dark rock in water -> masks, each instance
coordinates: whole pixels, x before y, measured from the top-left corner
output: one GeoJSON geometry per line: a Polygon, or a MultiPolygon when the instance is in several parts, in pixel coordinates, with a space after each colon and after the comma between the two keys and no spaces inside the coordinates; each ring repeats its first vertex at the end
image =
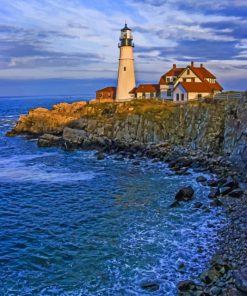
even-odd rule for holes
{"type": "Polygon", "coordinates": [[[247,295],[247,272],[247,268],[242,268],[241,270],[237,271],[234,272],[234,276],[235,282],[236,287],[241,291],[245,293],[244,295],[247,295]]]}
{"type": "Polygon", "coordinates": [[[242,196],[243,195],[243,191],[240,189],[236,189],[232,191],[228,194],[228,195],[232,197],[238,198],[242,196]]]}
{"type": "Polygon", "coordinates": [[[213,295],[217,295],[216,296],[221,294],[222,290],[220,287],[214,286],[210,289],[210,293],[213,295]]]}
{"type": "Polygon", "coordinates": [[[201,281],[205,283],[206,284],[210,284],[214,282],[220,277],[220,273],[215,269],[214,268],[210,268],[210,269],[203,272],[200,276],[201,281]]]}
{"type": "Polygon", "coordinates": [[[186,187],[185,187],[179,190],[176,195],[175,198],[178,201],[188,201],[192,199],[194,194],[194,189],[190,186],[186,187]]]}
{"type": "Polygon", "coordinates": [[[228,194],[232,191],[232,187],[221,187],[220,190],[220,194],[223,196],[228,194]]]}
{"type": "Polygon", "coordinates": [[[159,290],[159,284],[157,282],[153,282],[149,281],[151,282],[144,282],[141,284],[141,288],[146,290],[150,292],[154,292],[158,290],[159,290]]]}
{"type": "Polygon", "coordinates": [[[210,204],[211,206],[216,207],[221,206],[224,204],[217,198],[213,200],[210,204]]]}
{"type": "Polygon", "coordinates": [[[140,161],[133,161],[133,165],[137,166],[140,165],[140,161]]]}
{"type": "Polygon", "coordinates": [[[179,200],[178,202],[177,200],[173,202],[169,207],[171,208],[175,208],[180,206],[179,200]]]}
{"type": "Polygon", "coordinates": [[[62,140],[62,138],[51,134],[45,134],[41,136],[38,140],[38,146],[41,147],[47,147],[56,146],[60,144],[62,140]]]}
{"type": "Polygon", "coordinates": [[[202,183],[202,182],[206,182],[208,180],[203,176],[198,176],[196,179],[196,181],[202,183]]]}
{"type": "Polygon", "coordinates": [[[207,182],[208,186],[213,187],[217,187],[218,185],[218,180],[208,180],[207,182]]]}
{"type": "Polygon", "coordinates": [[[220,195],[220,191],[219,188],[214,188],[213,190],[212,188],[208,196],[208,197],[212,199],[215,198],[216,198],[220,195]]]}
{"type": "Polygon", "coordinates": [[[180,281],[177,285],[177,289],[181,292],[188,292],[194,290],[196,288],[196,284],[193,281],[189,280],[183,280],[185,281],[180,281]]]}
{"type": "Polygon", "coordinates": [[[238,187],[238,182],[233,179],[232,177],[228,177],[226,183],[223,184],[223,187],[227,187],[236,188],[238,187]]]}
{"type": "Polygon", "coordinates": [[[105,155],[102,153],[101,152],[97,153],[96,157],[97,155],[97,160],[104,160],[105,159],[105,155]]]}
{"type": "Polygon", "coordinates": [[[201,208],[203,204],[201,202],[197,202],[194,204],[194,208],[201,208]]]}

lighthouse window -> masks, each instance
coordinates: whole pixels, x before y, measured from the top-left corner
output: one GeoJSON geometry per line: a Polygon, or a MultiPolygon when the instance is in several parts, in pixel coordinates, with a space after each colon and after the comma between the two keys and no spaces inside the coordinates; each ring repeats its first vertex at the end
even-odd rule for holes
{"type": "Polygon", "coordinates": [[[126,71],[126,67],[124,67],[124,71],[126,71]]]}

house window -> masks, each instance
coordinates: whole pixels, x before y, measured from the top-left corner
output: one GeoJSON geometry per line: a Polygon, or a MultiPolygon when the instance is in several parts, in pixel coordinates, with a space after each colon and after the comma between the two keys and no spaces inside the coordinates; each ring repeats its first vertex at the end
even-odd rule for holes
{"type": "Polygon", "coordinates": [[[188,68],[187,73],[187,75],[190,75],[190,70],[188,68]]]}
{"type": "Polygon", "coordinates": [[[185,78],[183,78],[183,82],[186,82],[188,80],[185,78]]]}
{"type": "Polygon", "coordinates": [[[171,89],[168,89],[167,92],[167,96],[170,97],[171,95],[171,89]]]}
{"type": "Polygon", "coordinates": [[[111,93],[108,93],[108,97],[111,97],[111,93]]]}
{"type": "Polygon", "coordinates": [[[167,78],[167,82],[170,82],[170,78],[167,78]]]}
{"type": "Polygon", "coordinates": [[[98,94],[98,97],[102,97],[102,94],[98,94]]]}
{"type": "Polygon", "coordinates": [[[177,93],[176,96],[176,100],[179,101],[179,93],[177,93]]]}
{"type": "Polygon", "coordinates": [[[176,79],[176,77],[174,77],[173,80],[174,82],[176,79]]]}
{"type": "Polygon", "coordinates": [[[126,67],[124,67],[124,71],[126,71],[126,67]]]}
{"type": "Polygon", "coordinates": [[[182,93],[181,96],[181,100],[184,101],[184,93],[182,93]]]}
{"type": "Polygon", "coordinates": [[[202,98],[202,94],[198,94],[198,99],[201,98],[202,98]]]}
{"type": "Polygon", "coordinates": [[[191,81],[194,82],[195,82],[195,78],[191,78],[191,81]]]}

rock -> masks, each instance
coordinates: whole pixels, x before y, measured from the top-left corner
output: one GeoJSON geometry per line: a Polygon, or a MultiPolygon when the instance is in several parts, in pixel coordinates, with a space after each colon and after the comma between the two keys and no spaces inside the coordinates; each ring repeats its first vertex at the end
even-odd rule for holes
{"type": "Polygon", "coordinates": [[[140,165],[140,161],[133,161],[133,165],[138,166],[140,165]]]}
{"type": "Polygon", "coordinates": [[[238,187],[238,182],[233,179],[232,177],[228,177],[226,183],[223,184],[223,187],[227,187],[236,188],[238,187]]]}
{"type": "Polygon", "coordinates": [[[212,181],[212,179],[207,181],[208,186],[213,187],[217,187],[218,185],[218,180],[213,179],[212,181]]]}
{"type": "Polygon", "coordinates": [[[196,179],[196,181],[202,183],[202,182],[206,182],[208,180],[203,176],[198,176],[196,179]]]}
{"type": "Polygon", "coordinates": [[[194,208],[198,208],[197,209],[202,207],[203,204],[201,202],[197,202],[194,204],[194,208]]]}
{"type": "Polygon", "coordinates": [[[220,193],[223,197],[224,196],[228,194],[232,191],[232,187],[221,187],[220,189],[220,193]]]}
{"type": "Polygon", "coordinates": [[[200,276],[201,281],[205,283],[206,284],[210,284],[214,282],[219,278],[220,274],[215,268],[210,268],[209,270],[205,270],[200,276]]]}
{"type": "Polygon", "coordinates": [[[208,196],[208,198],[214,199],[212,198],[218,198],[216,197],[220,195],[220,193],[219,188],[214,188],[213,190],[212,188],[208,196]]]}
{"type": "Polygon", "coordinates": [[[41,147],[47,147],[56,146],[60,144],[61,144],[62,140],[62,138],[51,134],[45,134],[40,137],[39,136],[38,142],[38,146],[41,147]]]}
{"type": "Polygon", "coordinates": [[[177,200],[175,201],[168,207],[172,208],[176,208],[180,206],[179,200],[178,202],[177,200]]]}
{"type": "Polygon", "coordinates": [[[65,141],[69,143],[74,144],[80,145],[83,144],[84,140],[87,139],[87,140],[89,139],[88,134],[86,131],[77,129],[73,129],[68,127],[65,127],[63,131],[63,136],[62,136],[64,140],[65,141]]]}
{"type": "Polygon", "coordinates": [[[220,295],[222,291],[223,290],[219,287],[215,286],[210,289],[210,293],[213,295],[220,295]]]}
{"type": "Polygon", "coordinates": [[[144,282],[141,284],[141,288],[150,292],[154,292],[159,290],[159,284],[157,282],[153,282],[152,281],[148,282],[144,282]]]}
{"type": "Polygon", "coordinates": [[[236,270],[233,274],[235,280],[235,284],[238,290],[239,290],[247,294],[247,268],[242,268],[241,270],[237,271],[236,270]]]}
{"type": "Polygon", "coordinates": [[[192,199],[194,194],[194,189],[190,186],[186,187],[185,187],[179,190],[176,195],[175,198],[178,201],[188,201],[192,199]]]}
{"type": "Polygon", "coordinates": [[[232,197],[238,198],[241,197],[243,195],[243,191],[240,189],[235,189],[228,194],[231,198],[232,197]]]}
{"type": "Polygon", "coordinates": [[[216,207],[221,206],[224,204],[217,198],[213,200],[210,204],[211,206],[216,207]]]}
{"type": "Polygon", "coordinates": [[[185,281],[180,281],[177,285],[177,289],[181,292],[188,292],[195,289],[196,288],[196,284],[193,281],[189,280],[183,280],[185,281]]]}
{"type": "Polygon", "coordinates": [[[104,160],[105,158],[105,157],[104,153],[100,152],[96,154],[97,158],[97,160],[104,160]]]}

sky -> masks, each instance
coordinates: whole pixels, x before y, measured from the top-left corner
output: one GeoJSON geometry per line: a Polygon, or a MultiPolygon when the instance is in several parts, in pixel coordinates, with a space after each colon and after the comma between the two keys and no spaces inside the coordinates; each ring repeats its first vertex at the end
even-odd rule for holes
{"type": "Polygon", "coordinates": [[[247,0],[206,0],[202,1],[194,0],[56,0],[0,0],[0,96],[66,94],[77,95],[94,91],[101,87],[116,84],[119,53],[118,46],[120,31],[126,21],[128,25],[133,31],[135,46],[134,50],[137,81],[158,83],[160,76],[169,70],[174,63],[181,67],[189,64],[192,59],[198,65],[202,63],[215,74],[218,80],[226,90],[247,90],[247,0]]]}

